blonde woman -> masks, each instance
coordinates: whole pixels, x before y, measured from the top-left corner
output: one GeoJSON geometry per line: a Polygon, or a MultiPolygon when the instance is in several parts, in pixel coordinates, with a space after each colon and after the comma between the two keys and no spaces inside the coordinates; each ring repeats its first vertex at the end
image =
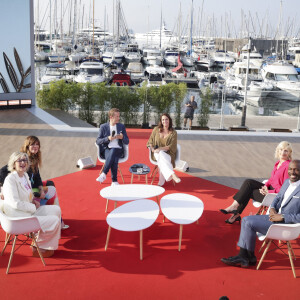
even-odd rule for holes
{"type": "Polygon", "coordinates": [[[258,202],[262,202],[265,195],[269,193],[278,193],[281,187],[284,182],[288,177],[288,165],[292,158],[292,145],[286,141],[282,141],[277,145],[275,152],[275,158],[279,160],[275,164],[269,180],[264,184],[261,182],[251,179],[246,179],[243,183],[240,189],[233,197],[234,201],[230,206],[225,209],[219,209],[224,214],[233,214],[228,220],[224,221],[229,224],[232,224],[237,221],[241,220],[240,214],[241,214],[247,205],[250,199],[253,199],[258,202]]]}
{"type": "MultiPolygon", "coordinates": [[[[37,242],[42,252],[44,257],[49,257],[53,255],[55,250],[58,248],[58,243],[60,238],[61,224],[61,211],[59,207],[55,205],[47,206],[41,206],[38,201],[33,200],[33,194],[30,181],[27,172],[29,165],[29,159],[27,153],[15,152],[9,157],[8,170],[11,172],[5,179],[3,187],[4,203],[4,213],[11,217],[19,217],[36,216],[40,224],[41,228],[37,242]]],[[[33,246],[33,256],[38,257],[40,256],[33,246]]]]}

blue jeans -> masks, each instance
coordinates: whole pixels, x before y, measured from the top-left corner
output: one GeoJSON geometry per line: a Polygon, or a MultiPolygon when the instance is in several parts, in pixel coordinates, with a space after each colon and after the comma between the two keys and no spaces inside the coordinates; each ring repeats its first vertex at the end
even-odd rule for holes
{"type": "Polygon", "coordinates": [[[251,216],[243,217],[242,222],[240,236],[239,238],[238,245],[241,248],[247,249],[249,251],[254,251],[255,249],[256,240],[257,236],[256,237],[256,232],[259,232],[265,235],[267,232],[269,228],[273,223],[274,222],[269,221],[269,215],[253,215],[251,216]]]}
{"type": "Polygon", "coordinates": [[[105,149],[105,163],[103,171],[106,175],[108,173],[111,168],[111,172],[112,180],[113,182],[117,182],[117,178],[118,164],[119,158],[120,158],[122,153],[122,149],[120,148],[109,148],[105,149]]]}

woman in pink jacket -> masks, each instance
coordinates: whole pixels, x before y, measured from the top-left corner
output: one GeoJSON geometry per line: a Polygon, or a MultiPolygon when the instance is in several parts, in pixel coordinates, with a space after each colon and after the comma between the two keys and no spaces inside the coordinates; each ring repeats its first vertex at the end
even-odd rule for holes
{"type": "Polygon", "coordinates": [[[236,221],[240,222],[241,218],[240,215],[243,211],[251,198],[258,202],[262,202],[266,194],[271,193],[278,193],[281,187],[284,182],[288,177],[288,165],[292,158],[292,147],[290,143],[286,141],[282,141],[276,148],[275,153],[275,158],[279,160],[276,162],[270,177],[268,181],[264,184],[261,182],[251,179],[246,179],[243,183],[240,189],[233,197],[234,201],[230,206],[225,209],[219,209],[224,214],[233,214],[229,219],[225,220],[226,223],[232,224],[236,221]]]}

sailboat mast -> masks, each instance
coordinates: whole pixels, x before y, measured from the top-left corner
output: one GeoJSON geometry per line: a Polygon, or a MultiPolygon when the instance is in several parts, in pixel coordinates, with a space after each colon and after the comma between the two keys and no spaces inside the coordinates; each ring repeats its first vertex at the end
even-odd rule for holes
{"type": "Polygon", "coordinates": [[[160,27],[160,44],[159,48],[161,49],[161,45],[162,31],[162,0],[161,3],[161,12],[160,27]]]}
{"type": "Polygon", "coordinates": [[[192,0],[191,11],[191,23],[190,27],[191,25],[190,32],[190,57],[192,56],[192,52],[193,40],[193,35],[192,37],[193,31],[193,0],[192,0]]]}

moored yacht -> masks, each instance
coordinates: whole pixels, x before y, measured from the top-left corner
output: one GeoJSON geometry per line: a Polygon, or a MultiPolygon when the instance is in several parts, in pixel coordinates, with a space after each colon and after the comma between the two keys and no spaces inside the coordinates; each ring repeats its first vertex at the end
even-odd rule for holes
{"type": "Polygon", "coordinates": [[[75,82],[82,83],[88,83],[86,82],[95,83],[100,83],[104,81],[105,81],[105,77],[103,75],[103,63],[102,63],[98,61],[85,61],[80,64],[79,71],[79,73],[74,79],[75,82]]]}
{"type": "Polygon", "coordinates": [[[294,66],[283,61],[279,61],[272,64],[267,64],[263,66],[262,71],[262,75],[265,82],[270,83],[277,89],[274,92],[274,96],[281,99],[296,101],[300,101],[300,83],[297,72],[294,66]]]}
{"type": "Polygon", "coordinates": [[[144,64],[151,65],[161,65],[163,60],[163,58],[161,50],[157,48],[144,48],[143,51],[143,55],[142,60],[144,64]]]}

